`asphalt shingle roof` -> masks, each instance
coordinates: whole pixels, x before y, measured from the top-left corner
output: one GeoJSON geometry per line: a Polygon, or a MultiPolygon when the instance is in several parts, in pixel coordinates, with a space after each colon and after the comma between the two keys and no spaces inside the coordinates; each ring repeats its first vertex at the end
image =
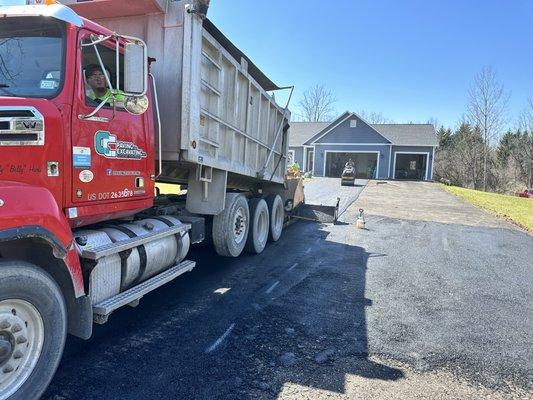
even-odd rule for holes
{"type": "Polygon", "coordinates": [[[301,146],[310,138],[322,130],[331,123],[329,122],[291,122],[289,130],[289,146],[301,146]]]}
{"type": "MultiPolygon", "coordinates": [[[[394,145],[407,146],[436,146],[438,143],[434,127],[430,124],[370,124],[370,126],[387,139],[394,145]]],[[[331,122],[291,122],[289,134],[289,146],[301,146],[307,141],[333,123],[331,122]]]]}
{"type": "Polygon", "coordinates": [[[372,127],[384,136],[395,145],[411,146],[436,146],[438,143],[435,130],[432,124],[371,124],[372,127]]]}

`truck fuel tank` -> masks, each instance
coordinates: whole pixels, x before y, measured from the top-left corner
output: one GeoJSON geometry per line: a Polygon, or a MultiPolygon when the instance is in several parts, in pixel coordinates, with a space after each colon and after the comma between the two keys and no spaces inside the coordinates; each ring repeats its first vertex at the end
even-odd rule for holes
{"type": "Polygon", "coordinates": [[[189,235],[186,231],[158,238],[158,234],[171,227],[182,225],[181,221],[177,218],[172,216],[159,216],[125,223],[107,224],[97,229],[86,229],[75,231],[75,236],[82,262],[84,273],[88,275],[89,286],[88,290],[92,303],[96,304],[146,280],[183,260],[186,256],[190,245],[189,235]],[[126,241],[137,238],[154,236],[154,240],[146,240],[142,244],[126,250],[107,255],[96,260],[83,259],[83,252],[106,245],[110,247],[119,246],[126,241]]]}

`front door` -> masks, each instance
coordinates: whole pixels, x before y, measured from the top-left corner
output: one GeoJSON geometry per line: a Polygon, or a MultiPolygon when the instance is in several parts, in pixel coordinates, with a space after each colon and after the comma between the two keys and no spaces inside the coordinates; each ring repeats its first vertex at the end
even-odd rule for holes
{"type": "Polygon", "coordinates": [[[81,43],[91,43],[91,32],[83,30],[80,34],[76,83],[77,87],[73,110],[72,135],[72,185],[71,198],[74,203],[93,203],[135,200],[154,196],[147,192],[145,184],[149,182],[154,169],[151,137],[148,133],[147,119],[142,116],[129,114],[123,107],[124,96],[117,96],[114,111],[111,98],[93,117],[87,118],[101,102],[100,96],[109,86],[104,76],[106,73],[112,86],[116,88],[116,80],[122,87],[123,77],[123,54],[119,56],[119,77],[117,73],[115,40],[111,39],[95,46],[81,46],[81,43]],[[103,62],[106,71],[102,71],[97,52],[103,62]]]}

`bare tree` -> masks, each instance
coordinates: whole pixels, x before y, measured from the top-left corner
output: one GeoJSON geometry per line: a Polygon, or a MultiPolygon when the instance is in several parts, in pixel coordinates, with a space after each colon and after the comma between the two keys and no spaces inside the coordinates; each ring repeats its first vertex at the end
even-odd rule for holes
{"type": "Polygon", "coordinates": [[[394,122],[390,119],[384,116],[382,113],[378,112],[368,112],[364,110],[358,111],[358,115],[362,118],[367,122],[371,124],[379,124],[392,123],[394,122]]]}
{"type": "Polygon", "coordinates": [[[477,189],[481,186],[482,180],[482,176],[481,172],[483,163],[483,159],[481,150],[483,146],[483,141],[479,129],[472,127],[468,122],[463,121],[457,129],[450,136],[448,145],[437,149],[435,155],[435,175],[450,183],[464,187],[469,187],[477,189]]]}
{"type": "Polygon", "coordinates": [[[528,101],[528,106],[519,114],[518,119],[518,129],[522,130],[523,131],[533,132],[533,98],[529,98],[528,101]]]}
{"type": "Polygon", "coordinates": [[[483,140],[483,190],[486,191],[487,187],[489,155],[491,141],[499,136],[503,130],[503,126],[506,121],[506,114],[509,95],[504,91],[504,85],[498,81],[495,71],[490,67],[484,67],[475,77],[472,85],[469,90],[468,116],[471,123],[480,130],[483,140]]]}
{"type": "Polygon", "coordinates": [[[302,97],[298,103],[300,110],[300,118],[304,121],[312,122],[329,121],[334,118],[334,108],[333,106],[336,101],[336,99],[330,90],[322,85],[315,85],[304,92],[302,97]]]}
{"type": "Polygon", "coordinates": [[[428,124],[430,124],[434,126],[435,130],[436,130],[442,125],[438,119],[434,117],[430,117],[426,122],[428,124]]]}

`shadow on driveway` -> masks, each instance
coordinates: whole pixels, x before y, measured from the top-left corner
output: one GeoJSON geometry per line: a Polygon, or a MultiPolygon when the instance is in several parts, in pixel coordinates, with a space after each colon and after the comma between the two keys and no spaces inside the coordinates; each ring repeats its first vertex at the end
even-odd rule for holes
{"type": "Polygon", "coordinates": [[[372,306],[372,300],[365,298],[366,267],[369,257],[382,256],[368,254],[363,248],[344,242],[345,234],[332,234],[331,228],[313,223],[297,223],[286,230],[281,241],[269,245],[261,255],[229,259],[219,257],[207,247],[196,248],[190,256],[199,263],[194,271],[145,297],[136,309],[127,308],[117,311],[105,326],[97,326],[93,338],[86,342],[69,337],[66,354],[54,379],[44,399],[244,399],[275,398],[288,382],[344,393],[345,374],[353,374],[383,380],[396,380],[403,377],[402,371],[369,361],[365,309],[372,306]]]}

